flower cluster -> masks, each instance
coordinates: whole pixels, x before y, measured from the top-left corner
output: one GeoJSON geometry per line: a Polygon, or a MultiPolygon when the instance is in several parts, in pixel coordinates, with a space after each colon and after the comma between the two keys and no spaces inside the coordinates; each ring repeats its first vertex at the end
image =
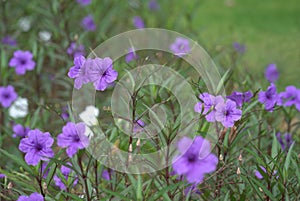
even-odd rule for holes
{"type": "Polygon", "coordinates": [[[102,58],[104,59],[99,58],[91,59],[90,58],[86,59],[82,56],[79,56],[74,58],[74,65],[69,71],[68,76],[75,79],[74,84],[74,85],[76,89],[80,89],[81,88],[83,84],[88,84],[86,83],[92,82],[96,90],[104,91],[107,87],[111,86],[116,79],[117,79],[118,73],[118,72],[113,69],[113,61],[108,57],[102,58]]]}
{"type": "MultiPolygon", "coordinates": [[[[220,96],[214,96],[210,94],[205,92],[205,93],[199,95],[201,102],[199,102],[194,106],[194,110],[199,113],[201,113],[206,116],[205,117],[208,122],[214,122],[216,121],[221,122],[224,127],[232,127],[234,126],[234,122],[240,120],[242,115],[242,110],[241,110],[237,108],[237,104],[235,101],[228,99],[226,101],[220,96]]],[[[237,102],[242,104],[245,100],[245,96],[241,94],[240,98],[236,97],[234,98],[237,102]]],[[[248,97],[247,100],[249,99],[248,97]]]]}

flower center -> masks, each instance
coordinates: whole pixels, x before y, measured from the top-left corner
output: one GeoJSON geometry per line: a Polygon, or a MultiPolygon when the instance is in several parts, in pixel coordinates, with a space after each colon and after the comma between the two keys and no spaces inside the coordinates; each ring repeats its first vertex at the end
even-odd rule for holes
{"type": "Polygon", "coordinates": [[[20,64],[22,65],[26,64],[26,60],[24,59],[20,59],[20,64]]]}
{"type": "Polygon", "coordinates": [[[43,148],[44,147],[40,144],[36,144],[36,149],[37,151],[41,151],[43,148]]]}
{"type": "Polygon", "coordinates": [[[78,134],[74,135],[73,140],[75,142],[80,142],[80,139],[78,135],[76,135],[78,134]]]}
{"type": "Polygon", "coordinates": [[[192,154],[188,155],[187,159],[188,157],[188,162],[192,163],[196,161],[197,160],[197,156],[195,154],[192,154]]]}
{"type": "Polygon", "coordinates": [[[6,99],[10,98],[10,94],[9,93],[5,93],[2,95],[4,99],[6,99]]]}

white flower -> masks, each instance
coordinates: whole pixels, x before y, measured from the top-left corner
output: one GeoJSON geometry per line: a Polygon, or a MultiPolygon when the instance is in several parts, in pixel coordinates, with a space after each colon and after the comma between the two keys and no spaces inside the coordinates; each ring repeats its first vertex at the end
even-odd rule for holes
{"type": "Polygon", "coordinates": [[[99,109],[91,105],[89,106],[87,106],[83,112],[79,114],[79,116],[84,123],[88,126],[94,126],[98,124],[98,121],[96,117],[100,116],[99,115],[99,109]]]}
{"type": "Polygon", "coordinates": [[[50,32],[46,31],[40,31],[39,33],[39,37],[41,40],[46,42],[50,40],[52,35],[50,32]]]}
{"type": "Polygon", "coordinates": [[[25,32],[29,31],[31,27],[31,19],[28,17],[24,17],[20,19],[18,23],[20,29],[25,32]]]}
{"type": "Polygon", "coordinates": [[[25,117],[28,113],[28,100],[25,98],[19,97],[11,106],[9,109],[9,115],[13,118],[21,118],[25,117]]]}

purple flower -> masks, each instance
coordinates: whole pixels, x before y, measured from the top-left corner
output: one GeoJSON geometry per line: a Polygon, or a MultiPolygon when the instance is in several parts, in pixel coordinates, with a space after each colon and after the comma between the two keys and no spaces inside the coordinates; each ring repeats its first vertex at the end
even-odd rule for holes
{"type": "Polygon", "coordinates": [[[50,169],[51,168],[46,169],[49,163],[48,162],[44,162],[44,164],[43,162],[40,168],[40,172],[41,172],[43,178],[46,179],[47,175],[48,176],[50,169]]]}
{"type": "Polygon", "coordinates": [[[238,107],[242,107],[242,104],[246,102],[249,102],[253,96],[253,93],[250,91],[248,91],[243,93],[241,92],[234,92],[229,96],[227,96],[227,98],[235,102],[238,107]]]}
{"type": "Polygon", "coordinates": [[[82,27],[87,31],[95,31],[96,29],[97,28],[93,18],[92,15],[87,15],[89,16],[84,17],[82,21],[81,22],[82,27]]]}
{"type": "Polygon", "coordinates": [[[7,177],[6,176],[5,174],[0,174],[0,179],[3,178],[7,177]]]}
{"type": "Polygon", "coordinates": [[[68,107],[66,106],[62,108],[62,112],[60,116],[64,119],[62,120],[68,120],[69,118],[68,107]]]}
{"type": "Polygon", "coordinates": [[[283,138],[282,139],[282,135],[279,131],[276,135],[276,137],[278,141],[281,146],[282,150],[287,150],[285,151],[289,150],[289,149],[293,142],[292,135],[289,133],[285,133],[283,138]]]}
{"type": "Polygon", "coordinates": [[[142,18],[140,16],[137,16],[133,17],[133,22],[134,26],[138,29],[142,29],[145,28],[144,22],[142,18]]]}
{"type": "Polygon", "coordinates": [[[266,69],[265,71],[265,75],[266,79],[270,82],[274,82],[278,80],[279,76],[279,73],[276,67],[276,64],[269,64],[266,69]]]}
{"type": "Polygon", "coordinates": [[[217,162],[218,164],[218,159],[215,155],[210,153],[210,142],[200,136],[198,136],[193,140],[187,137],[184,137],[179,141],[177,146],[180,153],[180,155],[174,158],[173,163],[173,168],[176,174],[180,175],[184,175],[189,183],[198,183],[202,182],[206,173],[210,173],[216,170],[217,162]]]}
{"type": "Polygon", "coordinates": [[[6,36],[2,38],[2,44],[12,46],[17,46],[17,44],[16,40],[9,36],[6,36]]]}
{"type": "Polygon", "coordinates": [[[74,82],[74,86],[76,89],[80,89],[81,88],[83,84],[85,84],[89,82],[89,80],[87,76],[87,70],[86,66],[89,65],[91,65],[92,61],[92,59],[88,59],[86,60],[83,56],[79,56],[74,58],[74,66],[70,68],[69,73],[68,71],[68,76],[71,78],[75,78],[74,82]]]}
{"type": "Polygon", "coordinates": [[[103,91],[109,86],[117,79],[118,73],[118,72],[113,69],[113,61],[108,57],[106,57],[102,59],[101,58],[97,58],[93,59],[92,65],[90,65],[86,68],[88,68],[88,75],[90,82],[93,82],[95,89],[98,90],[103,91]]]}
{"type": "MultiPolygon", "coordinates": [[[[256,169],[254,173],[255,175],[258,179],[263,179],[263,175],[257,170],[256,169]]],[[[267,171],[265,167],[261,166],[258,167],[262,170],[260,171],[262,171],[266,173],[267,173],[267,171]]],[[[278,172],[274,170],[272,175],[275,176],[277,173],[278,172]]],[[[279,176],[275,177],[278,178],[278,177],[279,176]]]]}
{"type": "Polygon", "coordinates": [[[5,108],[9,107],[12,103],[12,102],[16,100],[18,96],[15,91],[13,86],[9,85],[6,87],[0,87],[0,101],[1,105],[5,108]]]}
{"type": "Polygon", "coordinates": [[[170,49],[176,56],[181,57],[184,55],[188,54],[189,53],[191,49],[190,50],[189,40],[181,37],[177,37],[175,41],[175,42],[170,45],[170,49]]]}
{"type": "Polygon", "coordinates": [[[80,56],[84,56],[85,54],[85,49],[83,45],[81,44],[77,44],[76,42],[72,42],[68,48],[67,51],[68,55],[72,56],[74,58],[80,56]]]}
{"type": "Polygon", "coordinates": [[[35,67],[35,62],[32,60],[33,56],[31,52],[29,51],[24,51],[18,50],[14,52],[14,57],[10,59],[9,64],[10,67],[15,67],[15,71],[17,75],[24,75],[26,72],[26,70],[30,71],[34,69],[35,67]]]}
{"type": "Polygon", "coordinates": [[[36,192],[34,194],[33,192],[30,196],[26,196],[22,195],[20,196],[17,201],[44,201],[44,199],[42,195],[36,192]]]}
{"type": "Polygon", "coordinates": [[[243,45],[237,42],[234,42],[232,45],[235,50],[239,53],[242,54],[246,51],[246,47],[243,45]]]}
{"type": "Polygon", "coordinates": [[[30,128],[28,127],[24,127],[20,124],[17,124],[13,126],[13,132],[14,132],[12,136],[13,136],[13,138],[19,137],[23,138],[27,137],[30,130],[30,128]]]}
{"type": "Polygon", "coordinates": [[[102,175],[101,175],[103,179],[108,181],[111,180],[110,175],[108,170],[103,170],[102,173],[102,175]]]}
{"type": "Polygon", "coordinates": [[[78,3],[82,6],[86,6],[90,4],[92,0],[77,0],[77,4],[78,3]]]}
{"type": "Polygon", "coordinates": [[[76,124],[71,122],[69,122],[62,128],[62,133],[58,135],[57,139],[57,143],[59,147],[65,148],[67,147],[66,153],[70,158],[74,156],[76,153],[78,149],[83,149],[88,146],[89,142],[89,138],[85,135],[85,128],[86,130],[85,124],[81,122],[76,124]]]}
{"type": "Polygon", "coordinates": [[[216,121],[215,116],[215,111],[216,113],[215,106],[219,103],[224,102],[224,99],[220,96],[214,96],[205,92],[205,93],[199,95],[199,97],[202,101],[203,102],[198,102],[194,107],[195,112],[201,113],[203,108],[203,114],[207,115],[205,117],[208,122],[214,122],[216,121]]]}
{"type": "Polygon", "coordinates": [[[133,132],[136,133],[143,131],[143,127],[145,127],[145,125],[144,121],[143,121],[139,119],[140,120],[138,120],[134,123],[133,132]]]}
{"type": "Polygon", "coordinates": [[[220,122],[221,122],[224,127],[232,127],[234,126],[234,122],[239,120],[242,116],[242,110],[238,109],[237,110],[236,104],[235,102],[229,99],[230,100],[226,100],[226,102],[223,102],[216,105],[215,119],[220,122]]]}
{"type": "MultiPolygon", "coordinates": [[[[69,177],[73,179],[73,186],[74,186],[78,183],[78,179],[75,175],[74,171],[69,168],[65,166],[62,166],[61,168],[61,172],[66,182],[67,180],[68,182],[69,177]],[[71,173],[72,175],[72,176],[70,175],[71,173]]],[[[61,178],[56,175],[55,175],[53,179],[54,179],[55,185],[58,186],[61,190],[65,190],[67,189],[66,187],[66,183],[61,178]]],[[[72,166],[73,165],[69,162],[66,163],[70,166],[72,166]]]]}
{"type": "Polygon", "coordinates": [[[296,105],[299,101],[298,97],[300,96],[300,89],[298,89],[294,86],[287,86],[285,91],[278,94],[278,100],[277,104],[282,106],[287,107],[294,105],[296,105]]]}
{"type": "Polygon", "coordinates": [[[148,3],[148,8],[151,10],[159,10],[160,8],[160,7],[157,1],[155,0],[150,0],[148,3]]]}
{"type": "Polygon", "coordinates": [[[276,87],[272,82],[271,85],[266,89],[268,90],[259,92],[258,97],[258,101],[263,104],[265,105],[265,109],[268,111],[272,112],[278,100],[278,96],[276,91],[276,87]]]}
{"type": "Polygon", "coordinates": [[[49,132],[43,133],[40,130],[36,129],[35,130],[31,130],[28,134],[28,138],[23,138],[20,142],[19,146],[19,150],[25,153],[26,153],[25,158],[26,163],[29,165],[34,165],[34,166],[38,164],[40,160],[46,161],[50,158],[54,156],[54,152],[52,151],[51,147],[54,141],[49,132]]]}
{"type": "Polygon", "coordinates": [[[125,58],[126,63],[128,63],[133,60],[137,60],[138,59],[138,55],[135,53],[135,49],[133,47],[128,49],[128,53],[125,58]]]}

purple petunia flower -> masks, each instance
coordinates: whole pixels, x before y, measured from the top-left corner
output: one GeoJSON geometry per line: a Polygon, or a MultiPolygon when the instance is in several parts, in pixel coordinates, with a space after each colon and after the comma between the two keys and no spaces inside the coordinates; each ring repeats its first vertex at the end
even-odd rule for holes
{"type": "Polygon", "coordinates": [[[10,85],[6,86],[8,87],[0,87],[0,101],[1,105],[5,108],[9,107],[12,103],[12,102],[16,100],[18,96],[14,89],[14,87],[10,85]]]}
{"type": "Polygon", "coordinates": [[[52,151],[51,147],[54,141],[49,132],[43,133],[40,130],[36,129],[35,130],[31,130],[28,134],[28,138],[23,138],[20,142],[19,146],[19,150],[25,153],[26,153],[25,158],[26,163],[29,165],[34,165],[34,166],[38,164],[40,160],[46,161],[50,158],[54,156],[54,152],[52,151]]]}
{"type": "Polygon", "coordinates": [[[240,120],[242,116],[242,110],[238,109],[237,110],[236,104],[235,102],[229,99],[222,103],[218,103],[216,106],[215,119],[220,122],[221,122],[224,127],[232,127],[234,126],[234,122],[240,120]]]}
{"type": "Polygon", "coordinates": [[[215,155],[210,153],[210,142],[200,136],[198,136],[193,140],[187,137],[184,137],[179,141],[177,146],[180,153],[180,155],[174,158],[173,163],[173,168],[176,174],[180,175],[184,175],[189,183],[198,183],[202,182],[206,173],[210,173],[216,170],[217,162],[218,164],[218,159],[215,155]]]}
{"type": "Polygon", "coordinates": [[[81,88],[83,84],[85,84],[89,82],[89,78],[87,76],[87,65],[91,65],[92,61],[92,59],[88,59],[86,60],[83,56],[79,56],[74,58],[74,66],[69,69],[68,76],[71,78],[75,78],[74,82],[74,86],[76,89],[80,89],[81,88]]]}
{"type": "Polygon", "coordinates": [[[85,135],[85,130],[86,128],[84,123],[77,123],[77,124],[70,122],[69,122],[62,128],[62,133],[58,135],[57,140],[57,145],[63,148],[67,148],[66,152],[67,154],[70,158],[74,156],[78,150],[79,149],[83,149],[88,146],[89,142],[89,138],[85,135]]]}
{"type": "Polygon", "coordinates": [[[84,17],[82,21],[81,22],[82,27],[87,31],[95,31],[96,29],[97,28],[93,18],[92,15],[87,15],[89,16],[84,17]]]}
{"type": "Polygon", "coordinates": [[[141,29],[145,28],[145,25],[143,19],[139,16],[134,16],[133,19],[133,24],[137,29],[141,29]]]}
{"type": "Polygon", "coordinates": [[[136,133],[144,131],[143,130],[143,126],[144,128],[146,124],[145,123],[145,122],[140,119],[138,120],[134,123],[133,132],[136,133]]]}
{"type": "Polygon", "coordinates": [[[10,59],[9,64],[10,67],[15,67],[15,71],[17,75],[24,75],[28,69],[29,72],[35,68],[35,62],[32,60],[33,56],[31,52],[29,51],[24,51],[18,50],[14,52],[14,57],[10,59]]]}
{"type": "Polygon", "coordinates": [[[64,119],[62,120],[68,120],[69,118],[68,107],[66,106],[62,108],[62,111],[60,116],[62,116],[60,117],[64,119]]]}
{"type": "Polygon", "coordinates": [[[30,130],[30,128],[28,127],[24,127],[20,124],[17,124],[13,126],[13,132],[14,132],[12,136],[14,138],[19,137],[23,138],[27,137],[30,130]]]}
{"type": "Polygon", "coordinates": [[[235,50],[239,53],[242,54],[246,51],[246,47],[243,45],[237,42],[234,42],[232,45],[235,50]]]}
{"type": "Polygon", "coordinates": [[[272,112],[278,100],[278,95],[276,91],[276,87],[272,82],[271,85],[266,89],[268,90],[259,92],[258,97],[258,101],[263,104],[265,105],[265,109],[268,111],[272,112]]]}
{"type": "Polygon", "coordinates": [[[282,135],[279,131],[276,135],[276,137],[278,141],[281,146],[282,150],[284,150],[288,151],[290,147],[294,141],[293,142],[292,135],[289,133],[285,133],[283,138],[282,139],[282,135]]]}
{"type": "Polygon", "coordinates": [[[110,179],[111,181],[110,175],[108,170],[103,170],[102,173],[101,177],[105,180],[109,181],[110,179]]]}
{"type": "MultiPolygon", "coordinates": [[[[263,179],[263,175],[257,170],[256,169],[254,173],[255,175],[258,179],[263,179]]],[[[258,167],[264,172],[267,173],[267,171],[265,167],[261,166],[258,167]]],[[[276,172],[278,171],[274,170],[272,175],[274,176],[278,173],[276,172]]],[[[278,177],[279,176],[275,177],[278,178],[278,177]]]]}
{"type": "MultiPolygon", "coordinates": [[[[78,179],[76,175],[75,177],[75,172],[69,168],[65,166],[62,166],[60,170],[61,170],[62,175],[63,175],[65,180],[68,181],[69,177],[73,179],[73,186],[74,186],[78,183],[78,179]]],[[[58,186],[61,190],[65,190],[67,189],[66,184],[61,178],[56,175],[55,175],[53,179],[54,179],[55,185],[58,186]]],[[[73,165],[69,162],[66,163],[70,166],[72,166],[73,165]]]]}
{"type": "Polygon", "coordinates": [[[1,173],[0,175],[0,179],[3,178],[7,177],[6,176],[6,175],[1,173]]]}
{"type": "Polygon", "coordinates": [[[216,113],[215,106],[219,103],[225,102],[224,101],[224,99],[220,96],[214,96],[205,92],[205,93],[199,95],[199,98],[204,102],[198,102],[194,107],[195,112],[201,113],[203,108],[203,114],[207,115],[205,117],[208,122],[214,122],[216,121],[215,116],[215,111],[216,113]]]}
{"type": "Polygon", "coordinates": [[[148,3],[148,8],[151,10],[159,10],[160,9],[160,5],[158,4],[157,0],[150,0],[148,3]]]}
{"type": "Polygon", "coordinates": [[[175,41],[175,42],[170,45],[170,49],[176,56],[181,57],[189,53],[191,49],[190,50],[189,40],[185,38],[179,37],[177,37],[175,41]]]}
{"type": "Polygon", "coordinates": [[[227,98],[235,102],[238,107],[242,107],[243,103],[248,102],[250,101],[253,96],[253,93],[250,91],[248,91],[243,93],[241,92],[234,92],[229,96],[227,96],[227,98]]]}
{"type": "Polygon", "coordinates": [[[265,71],[265,75],[266,79],[270,82],[274,82],[278,80],[279,76],[279,73],[276,67],[276,64],[269,64],[266,69],[265,71]]]}
{"type": "Polygon", "coordinates": [[[285,106],[283,107],[288,107],[293,105],[297,105],[297,104],[299,101],[298,97],[300,97],[300,89],[298,89],[294,86],[287,86],[285,91],[278,94],[278,100],[277,104],[280,105],[285,106]]]}
{"type": "Polygon", "coordinates": [[[135,53],[135,49],[133,47],[128,49],[128,53],[125,58],[126,63],[128,63],[133,60],[137,60],[138,59],[138,55],[135,53]]]}
{"type": "Polygon", "coordinates": [[[2,38],[2,44],[12,46],[17,46],[17,44],[16,40],[9,36],[6,36],[2,38]]]}
{"type": "Polygon", "coordinates": [[[85,54],[85,49],[83,45],[81,44],[77,44],[76,42],[72,42],[68,48],[67,51],[68,55],[72,56],[74,58],[80,56],[84,56],[85,54]]]}
{"type": "Polygon", "coordinates": [[[93,59],[93,61],[92,65],[89,65],[88,68],[88,75],[90,82],[93,82],[95,89],[98,90],[103,91],[109,86],[117,79],[118,73],[118,72],[113,69],[113,61],[108,57],[106,57],[102,59],[101,58],[97,58],[93,59]]]}
{"type": "Polygon", "coordinates": [[[92,0],[77,0],[77,3],[81,5],[82,6],[86,6],[90,4],[92,0]]]}
{"type": "Polygon", "coordinates": [[[34,194],[33,192],[30,196],[26,196],[22,195],[19,197],[17,201],[44,201],[44,197],[40,194],[36,192],[34,194]]]}

